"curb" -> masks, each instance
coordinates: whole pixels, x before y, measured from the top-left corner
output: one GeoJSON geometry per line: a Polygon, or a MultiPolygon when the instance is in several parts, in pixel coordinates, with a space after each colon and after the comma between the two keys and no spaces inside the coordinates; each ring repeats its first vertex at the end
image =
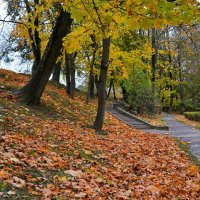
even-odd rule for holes
{"type": "Polygon", "coordinates": [[[121,114],[125,114],[124,115],[134,119],[137,121],[144,123],[146,125],[150,126],[151,129],[165,130],[169,130],[169,127],[167,126],[155,126],[146,121],[145,121],[140,118],[139,118],[136,116],[126,111],[121,108],[120,108],[115,105],[115,107],[112,107],[121,113],[121,114]]]}

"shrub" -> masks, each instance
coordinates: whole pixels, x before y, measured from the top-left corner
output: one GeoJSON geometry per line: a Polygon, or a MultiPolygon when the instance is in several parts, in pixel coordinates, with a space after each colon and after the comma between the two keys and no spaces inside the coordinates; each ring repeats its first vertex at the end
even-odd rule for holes
{"type": "Polygon", "coordinates": [[[185,112],[184,114],[186,118],[197,121],[200,121],[200,112],[185,112]]]}
{"type": "Polygon", "coordinates": [[[136,69],[138,70],[133,70],[131,74],[128,76],[130,76],[129,80],[126,81],[125,86],[126,90],[128,91],[127,96],[128,103],[134,111],[135,111],[140,114],[156,114],[153,112],[159,112],[160,108],[160,107],[157,100],[153,95],[152,92],[151,80],[147,78],[149,77],[147,75],[143,70],[139,69],[136,69]],[[156,104],[155,106],[154,104],[154,100],[156,104]]]}
{"type": "Polygon", "coordinates": [[[190,111],[194,111],[198,109],[197,105],[196,105],[192,99],[185,99],[179,103],[181,104],[179,105],[180,109],[184,110],[185,112],[190,111]]]}

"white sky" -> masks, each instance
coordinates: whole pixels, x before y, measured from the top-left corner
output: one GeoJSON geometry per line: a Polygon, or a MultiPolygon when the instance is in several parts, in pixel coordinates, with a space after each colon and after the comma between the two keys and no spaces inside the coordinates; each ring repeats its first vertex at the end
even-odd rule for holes
{"type": "MultiPolygon", "coordinates": [[[[14,61],[7,63],[2,60],[0,60],[0,68],[7,69],[18,72],[30,71],[31,67],[31,63],[25,63],[23,64],[21,63],[19,58],[17,58],[18,54],[13,53],[11,56],[14,59],[12,60],[14,61]]],[[[3,45],[2,41],[3,40],[1,39],[6,37],[6,33],[9,33],[11,28],[12,23],[6,23],[0,22],[0,46],[3,45]]],[[[1,0],[0,1],[0,19],[4,19],[9,20],[8,16],[7,18],[6,15],[6,3],[1,0]]]]}

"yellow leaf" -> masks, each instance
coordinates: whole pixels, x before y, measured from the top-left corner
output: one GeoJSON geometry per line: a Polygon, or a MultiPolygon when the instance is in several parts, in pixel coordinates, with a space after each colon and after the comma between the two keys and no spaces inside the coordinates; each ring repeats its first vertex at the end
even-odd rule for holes
{"type": "Polygon", "coordinates": [[[88,150],[86,150],[84,151],[86,155],[92,155],[92,152],[88,150]]]}
{"type": "Polygon", "coordinates": [[[187,174],[191,176],[195,176],[198,172],[199,171],[197,166],[195,165],[191,166],[187,171],[187,174]]]}
{"type": "Polygon", "coordinates": [[[58,180],[62,182],[66,182],[67,181],[67,177],[65,176],[60,176],[59,175],[58,180]]]}

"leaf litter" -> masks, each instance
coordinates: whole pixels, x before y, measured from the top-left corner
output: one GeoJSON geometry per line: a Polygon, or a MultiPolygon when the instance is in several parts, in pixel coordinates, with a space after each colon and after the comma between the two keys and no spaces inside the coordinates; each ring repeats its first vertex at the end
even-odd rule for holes
{"type": "Polygon", "coordinates": [[[5,76],[0,77],[1,88],[0,93],[0,183],[0,199],[7,199],[113,199],[200,199],[200,174],[198,169],[180,149],[171,137],[154,134],[148,134],[130,127],[115,118],[111,115],[107,113],[104,128],[106,135],[98,135],[87,125],[91,125],[94,119],[96,106],[93,100],[89,105],[85,105],[83,96],[78,93],[73,101],[66,96],[64,89],[49,83],[42,101],[42,106],[33,108],[20,104],[16,101],[15,96],[6,89],[8,87],[20,87],[28,81],[28,77],[24,75],[17,75],[13,72],[5,70],[0,70],[5,76]]]}

